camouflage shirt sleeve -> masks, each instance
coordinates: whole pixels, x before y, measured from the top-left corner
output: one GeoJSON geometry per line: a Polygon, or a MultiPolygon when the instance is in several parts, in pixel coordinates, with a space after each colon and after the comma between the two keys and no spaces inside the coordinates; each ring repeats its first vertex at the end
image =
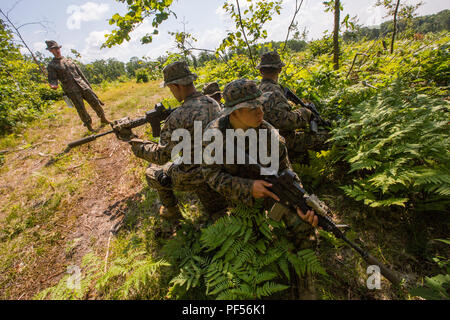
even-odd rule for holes
{"type": "Polygon", "coordinates": [[[269,100],[264,106],[264,119],[280,130],[285,131],[289,131],[301,128],[305,128],[309,122],[309,114],[307,110],[303,108],[292,110],[291,106],[284,95],[283,91],[279,85],[273,82],[265,80],[260,84],[260,90],[265,93],[267,92],[271,92],[269,100]]]}
{"type": "Polygon", "coordinates": [[[225,171],[222,165],[214,164],[210,165],[202,165],[202,173],[205,180],[212,189],[221,194],[226,198],[232,201],[241,202],[248,206],[253,206],[255,199],[253,198],[252,191],[254,180],[233,176],[225,171]]]}
{"type": "Polygon", "coordinates": [[[92,87],[82,71],[76,63],[74,63],[76,71],[89,87],[92,89],[92,87]]]}
{"type": "Polygon", "coordinates": [[[138,157],[146,160],[154,164],[163,165],[171,160],[171,153],[172,149],[177,142],[171,141],[171,134],[174,129],[176,125],[173,117],[169,116],[169,117],[161,129],[160,142],[156,143],[152,141],[134,140],[131,141],[132,149],[133,153],[138,157]]]}
{"type": "Polygon", "coordinates": [[[57,86],[58,84],[58,80],[56,71],[54,67],[50,63],[47,67],[48,77],[48,82],[52,85],[57,86]]]}
{"type": "MultiPolygon", "coordinates": [[[[291,163],[288,156],[288,151],[286,145],[285,139],[280,135],[278,133],[279,141],[279,157],[280,161],[279,166],[279,172],[281,172],[287,169],[293,172],[295,176],[295,180],[302,186],[301,180],[298,176],[294,171],[291,163]]],[[[269,125],[269,128],[275,130],[275,128],[274,128],[269,125]]]]}

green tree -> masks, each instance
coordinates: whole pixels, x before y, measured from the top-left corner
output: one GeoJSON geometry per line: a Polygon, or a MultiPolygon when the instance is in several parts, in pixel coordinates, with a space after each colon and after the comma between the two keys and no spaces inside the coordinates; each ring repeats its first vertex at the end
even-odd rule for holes
{"type": "Polygon", "coordinates": [[[38,83],[33,82],[31,73],[39,70],[36,64],[25,59],[19,51],[19,47],[14,44],[12,33],[0,18],[0,134],[10,131],[23,122],[30,120],[36,117],[42,109],[44,104],[39,94],[38,83]]]}
{"type": "MultiPolygon", "coordinates": [[[[339,40],[340,36],[339,36],[341,24],[340,19],[340,14],[343,9],[342,4],[340,0],[332,0],[328,1],[324,1],[323,3],[326,7],[325,12],[333,12],[334,16],[333,44],[333,56],[334,70],[339,70],[339,65],[340,47],[339,40]]],[[[351,20],[349,14],[342,20],[342,25],[345,25],[347,29],[351,28],[352,30],[355,26],[355,22],[351,20]]]]}
{"type": "Polygon", "coordinates": [[[399,18],[403,20],[408,24],[410,24],[415,15],[415,11],[424,3],[420,2],[416,4],[411,5],[407,4],[401,4],[401,0],[377,0],[376,6],[382,6],[388,10],[388,16],[393,16],[393,30],[390,51],[391,55],[394,51],[394,46],[395,40],[397,33],[397,27],[399,18]]]}
{"type": "Polygon", "coordinates": [[[173,0],[116,0],[116,1],[127,4],[128,12],[123,16],[117,13],[113,15],[109,22],[110,25],[115,25],[117,28],[108,35],[106,40],[102,47],[111,47],[115,45],[121,44],[124,40],[129,41],[130,39],[130,33],[143,23],[145,19],[152,17],[152,25],[154,29],[152,33],[147,33],[141,38],[141,42],[144,44],[152,42],[152,35],[158,34],[158,28],[161,23],[169,18],[170,15],[176,15],[170,10],[173,0]]]}
{"type": "Polygon", "coordinates": [[[248,8],[241,12],[239,1],[236,0],[236,5],[232,3],[226,2],[223,7],[233,20],[235,24],[236,31],[228,33],[227,37],[222,42],[217,51],[226,54],[226,49],[238,50],[247,47],[248,51],[253,67],[255,67],[252,46],[256,45],[261,40],[267,38],[267,31],[264,27],[264,24],[268,21],[272,20],[274,14],[280,14],[282,0],[272,1],[256,1],[248,0],[248,8]]]}

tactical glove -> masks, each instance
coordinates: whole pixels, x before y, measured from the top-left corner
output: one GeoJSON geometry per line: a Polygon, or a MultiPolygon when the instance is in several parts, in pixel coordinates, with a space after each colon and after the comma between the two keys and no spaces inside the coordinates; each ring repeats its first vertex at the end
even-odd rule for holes
{"type": "Polygon", "coordinates": [[[119,140],[123,141],[128,142],[132,139],[137,137],[132,131],[131,126],[130,128],[131,119],[128,117],[126,117],[121,119],[113,121],[111,125],[114,132],[119,140]]]}

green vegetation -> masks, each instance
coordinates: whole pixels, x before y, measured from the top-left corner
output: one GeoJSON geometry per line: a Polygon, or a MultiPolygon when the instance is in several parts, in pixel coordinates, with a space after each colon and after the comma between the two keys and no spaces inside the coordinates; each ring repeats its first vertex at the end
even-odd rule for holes
{"type": "Polygon", "coordinates": [[[175,238],[170,240],[163,249],[164,254],[180,273],[171,280],[172,287],[168,290],[170,297],[179,298],[187,298],[193,296],[205,299],[211,297],[217,299],[258,299],[269,296],[289,288],[291,279],[290,269],[295,270],[295,274],[300,277],[317,274],[326,275],[313,251],[309,249],[301,250],[295,249],[293,244],[286,238],[286,229],[282,224],[267,219],[265,213],[261,211],[261,205],[256,204],[252,209],[238,204],[232,211],[230,216],[223,217],[211,225],[201,229],[201,233],[197,232],[198,227],[190,223],[183,225],[175,238]]]}
{"type": "Polygon", "coordinates": [[[37,117],[47,106],[39,94],[39,85],[35,82],[33,82],[29,73],[33,69],[37,68],[35,64],[25,61],[19,51],[18,47],[11,42],[12,34],[0,19],[0,133],[6,132],[18,126],[37,117]]]}
{"type": "MultiPolygon", "coordinates": [[[[63,151],[67,142],[87,133],[79,128],[75,111],[64,107],[63,102],[50,103],[61,98],[62,92],[50,90],[29,60],[10,42],[11,34],[1,23],[0,74],[0,150],[1,199],[0,232],[0,290],[2,298],[16,298],[23,292],[37,299],[235,299],[292,298],[287,289],[294,285],[294,277],[315,274],[318,280],[318,291],[323,299],[417,299],[449,299],[448,240],[431,240],[447,237],[450,187],[450,162],[448,128],[449,43],[447,10],[437,15],[399,21],[395,51],[391,54],[386,45],[391,43],[391,28],[388,22],[377,33],[364,28],[344,33],[340,43],[339,68],[334,70],[332,36],[307,43],[298,35],[288,43],[262,42],[266,35],[263,25],[279,8],[279,2],[260,3],[244,14],[244,27],[250,39],[245,40],[237,8],[231,5],[225,7],[236,23],[236,29],[224,39],[217,56],[204,52],[197,56],[191,55],[184,41],[187,35],[177,34],[179,52],[153,61],[134,57],[126,64],[113,59],[96,61],[81,67],[107,104],[111,119],[140,116],[159,100],[177,106],[169,91],[158,87],[162,67],[184,55],[199,76],[197,88],[216,80],[222,86],[237,78],[257,79],[259,75],[254,66],[257,55],[279,47],[286,65],[279,81],[305,99],[314,102],[323,116],[333,121],[332,150],[310,153],[307,164],[293,158],[293,166],[308,191],[315,193],[331,207],[336,218],[353,227],[347,237],[363,242],[363,246],[385,263],[389,263],[409,279],[403,288],[391,288],[383,281],[383,289],[376,292],[368,290],[363,282],[367,275],[362,260],[329,233],[321,232],[316,252],[295,247],[282,224],[268,220],[259,208],[236,207],[230,215],[213,223],[205,222],[196,200],[187,195],[178,195],[184,204],[182,227],[170,240],[160,239],[157,231],[165,225],[158,217],[155,192],[148,189],[144,178],[145,162],[132,156],[127,145],[106,137],[68,153],[63,151]],[[107,228],[107,236],[89,225],[93,215],[85,210],[99,210],[100,221],[121,217],[113,236],[107,228]],[[72,289],[65,285],[74,277],[65,273],[71,265],[79,265],[81,270],[80,288],[72,289]]],[[[136,5],[123,17],[115,15],[110,22],[118,27],[107,40],[107,47],[127,39],[129,32],[146,17],[144,1],[135,1],[136,5]]],[[[171,1],[159,1],[150,11],[156,13],[155,28],[167,18],[171,1]]],[[[140,128],[138,134],[150,134],[148,128],[140,128]]],[[[143,42],[152,40],[148,34],[143,42]]]]}

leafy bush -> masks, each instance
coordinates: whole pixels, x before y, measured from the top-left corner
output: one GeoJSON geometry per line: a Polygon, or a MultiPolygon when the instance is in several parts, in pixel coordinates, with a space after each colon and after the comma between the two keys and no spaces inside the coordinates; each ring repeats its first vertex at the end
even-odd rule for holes
{"type": "Polygon", "coordinates": [[[40,96],[37,83],[33,82],[30,75],[31,71],[38,67],[34,64],[26,61],[12,41],[12,33],[0,22],[0,133],[4,133],[12,130],[17,126],[38,116],[45,105],[40,96]]]}
{"type": "Polygon", "coordinates": [[[141,69],[137,69],[135,73],[136,73],[136,81],[137,83],[141,82],[146,83],[149,81],[149,75],[147,70],[143,68],[139,68],[141,69]]]}
{"type": "MultiPolygon", "coordinates": [[[[437,257],[433,258],[440,268],[444,270],[445,274],[439,274],[433,277],[425,277],[425,282],[424,286],[417,287],[410,290],[410,294],[414,296],[419,296],[425,299],[436,300],[450,300],[450,260],[447,255],[447,257],[437,257]]],[[[435,239],[435,240],[450,246],[450,239],[435,239]]]]}
{"type": "Polygon", "coordinates": [[[332,140],[337,144],[344,147],[341,156],[352,166],[348,173],[354,175],[353,184],[342,187],[346,194],[372,207],[389,206],[395,205],[404,207],[408,202],[415,203],[426,200],[429,205],[427,210],[444,210],[450,194],[450,152],[448,148],[450,140],[448,133],[448,117],[449,105],[447,101],[417,94],[413,90],[405,89],[404,83],[397,81],[370,100],[362,103],[356,107],[349,118],[333,131],[334,136],[332,140]]]}
{"type": "Polygon", "coordinates": [[[59,86],[57,90],[52,89],[46,84],[41,84],[38,86],[39,94],[40,98],[45,101],[56,101],[62,99],[62,98],[64,94],[61,88],[61,86],[59,86]]]}
{"type": "Polygon", "coordinates": [[[42,300],[46,299],[57,300],[74,300],[87,299],[89,293],[93,293],[94,288],[97,294],[104,299],[146,299],[155,297],[151,294],[159,290],[157,286],[159,275],[158,271],[163,267],[169,266],[164,260],[154,261],[152,257],[146,252],[138,249],[128,251],[125,256],[120,256],[114,259],[107,270],[103,270],[104,264],[101,258],[92,253],[85,255],[80,268],[81,274],[79,287],[72,288],[67,285],[69,281],[73,283],[73,277],[69,274],[64,276],[55,286],[47,288],[35,295],[33,299],[42,300]]]}
{"type": "Polygon", "coordinates": [[[285,236],[286,230],[281,223],[277,223],[267,218],[260,205],[250,208],[238,204],[230,216],[222,217],[212,225],[203,229],[200,233],[193,230],[189,232],[184,231],[177,233],[177,238],[170,240],[164,249],[172,263],[179,267],[179,273],[171,282],[173,286],[170,291],[170,295],[180,297],[193,288],[198,288],[200,295],[212,296],[218,299],[258,299],[271,295],[289,288],[288,284],[291,276],[289,270],[290,266],[294,269],[296,274],[301,277],[307,274],[326,274],[313,251],[308,249],[297,251],[285,236]]]}
{"type": "Polygon", "coordinates": [[[326,54],[331,54],[333,49],[333,40],[331,36],[327,36],[329,37],[325,37],[322,39],[313,41],[309,43],[309,49],[314,57],[326,54]]]}

